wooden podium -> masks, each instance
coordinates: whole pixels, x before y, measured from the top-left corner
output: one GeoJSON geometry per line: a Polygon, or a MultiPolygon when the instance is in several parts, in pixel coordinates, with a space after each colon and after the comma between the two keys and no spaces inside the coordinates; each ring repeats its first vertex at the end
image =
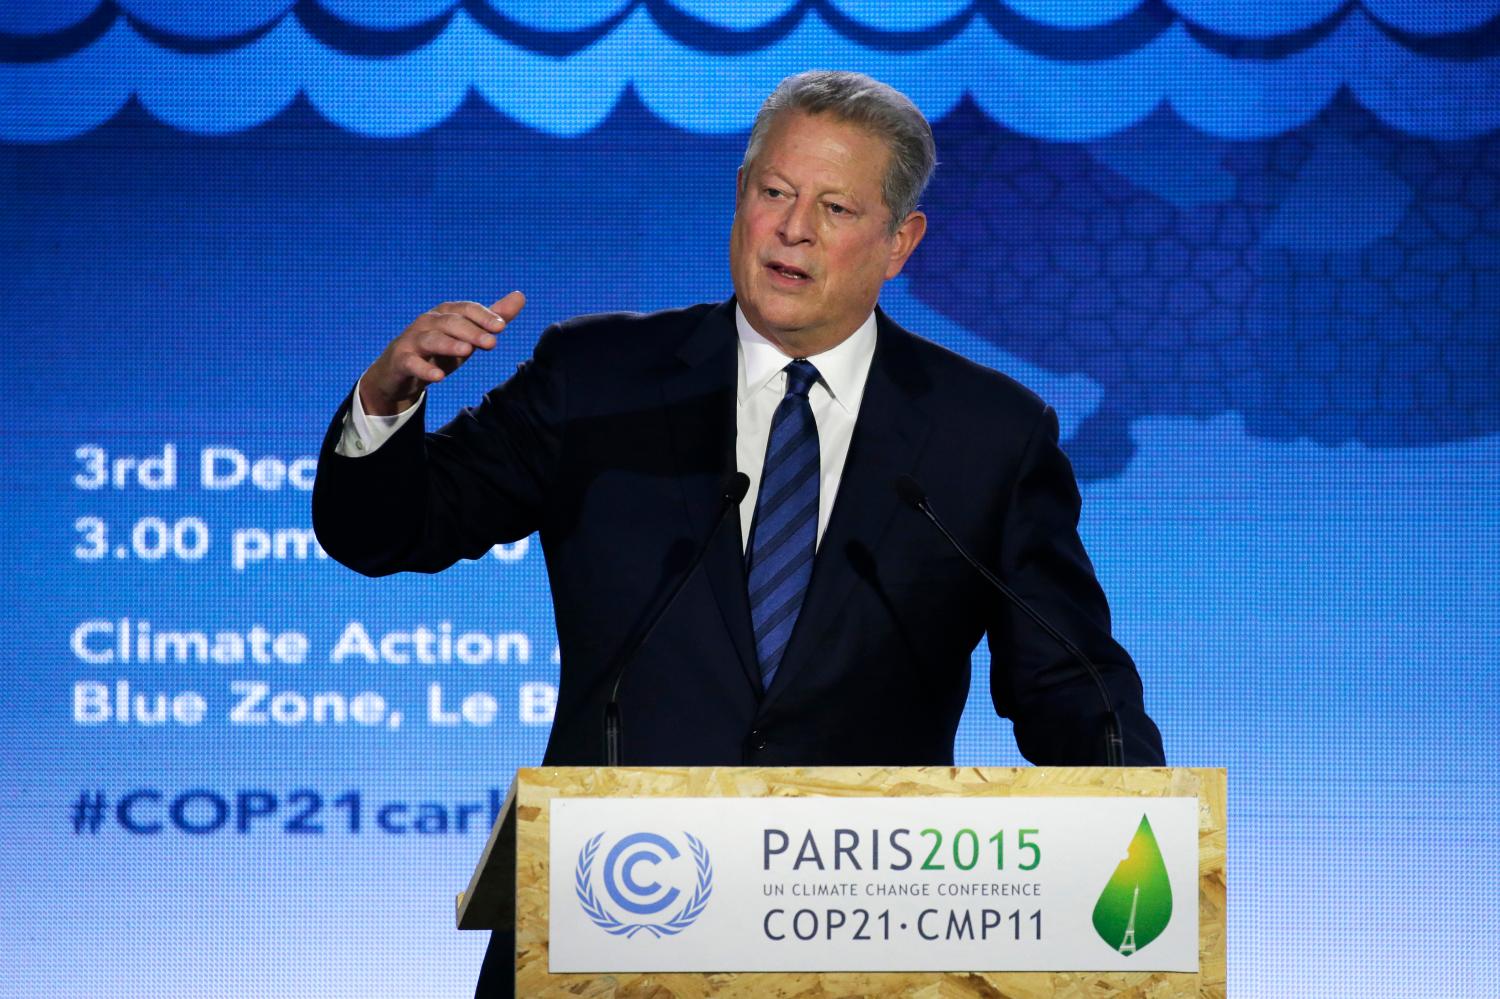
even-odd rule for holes
{"type": "Polygon", "coordinates": [[[639,995],[666,996],[925,996],[933,999],[974,996],[1224,996],[1226,987],[1225,920],[1226,778],[1223,769],[1173,768],[698,768],[530,768],[520,770],[467,889],[456,898],[459,929],[515,929],[517,996],[639,995]],[[549,803],[556,798],[840,798],[949,797],[1086,798],[1120,797],[1197,799],[1198,972],[1099,971],[1009,972],[711,972],[556,974],[549,972],[549,803]]]}

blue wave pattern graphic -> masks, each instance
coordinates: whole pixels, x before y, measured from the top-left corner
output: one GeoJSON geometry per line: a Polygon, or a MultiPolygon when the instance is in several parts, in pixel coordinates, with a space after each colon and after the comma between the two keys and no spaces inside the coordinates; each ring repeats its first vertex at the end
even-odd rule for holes
{"type": "Polygon", "coordinates": [[[123,4],[60,6],[73,20],[19,6],[0,20],[0,141],[57,142],[99,127],[133,98],[164,123],[200,135],[241,131],[270,121],[302,93],[327,119],[352,132],[383,137],[416,134],[447,119],[472,89],[499,112],[535,130],[566,137],[597,128],[629,88],[660,119],[689,132],[736,132],[747,128],[759,99],[780,77],[813,64],[862,69],[906,91],[935,120],[967,98],[998,126],[1039,139],[1069,142],[1097,140],[1140,124],[1164,103],[1193,128],[1213,137],[1242,140],[1283,134],[1307,124],[1344,89],[1382,125],[1428,138],[1467,139],[1500,127],[1500,0],[1461,4],[1385,2],[1257,5],[1201,0],[1069,4],[1029,0],[911,5],[831,0],[736,5],[685,0],[565,5],[525,2],[498,9],[476,0],[455,7],[345,0],[209,5],[133,0],[123,4]]]}
{"type": "MultiPolygon", "coordinates": [[[[1299,33],[1350,9],[1359,8],[1400,31],[1429,35],[1471,31],[1500,14],[1500,0],[1362,0],[1297,0],[1259,5],[1237,0],[946,0],[901,4],[880,0],[745,0],[669,0],[672,9],[709,27],[740,32],[763,28],[814,5],[861,26],[890,34],[930,31],[964,15],[977,12],[1008,13],[1043,26],[1067,30],[1108,26],[1153,7],[1215,33],[1256,38],[1299,33]]],[[[269,26],[297,6],[284,0],[227,0],[212,4],[167,0],[52,0],[11,3],[0,14],[0,31],[32,35],[59,31],[87,20],[103,8],[119,8],[136,21],[162,32],[201,38],[231,37],[269,26]]],[[[637,0],[507,0],[499,3],[484,0],[484,5],[496,15],[536,32],[564,33],[597,28],[642,4],[637,0]]],[[[458,7],[450,0],[318,0],[325,12],[349,25],[376,30],[406,29],[442,17],[458,7]]]]}

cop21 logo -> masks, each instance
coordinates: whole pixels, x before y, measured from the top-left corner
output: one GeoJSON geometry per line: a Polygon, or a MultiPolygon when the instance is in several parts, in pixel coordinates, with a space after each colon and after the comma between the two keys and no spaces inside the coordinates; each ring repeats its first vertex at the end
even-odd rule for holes
{"type": "Polygon", "coordinates": [[[580,851],[575,869],[575,893],[585,913],[600,928],[613,935],[631,938],[643,930],[658,938],[677,934],[689,926],[700,916],[712,893],[713,873],[711,859],[702,842],[688,833],[683,834],[691,857],[690,861],[672,841],[656,833],[638,832],[620,838],[605,854],[598,879],[614,908],[609,907],[596,895],[594,869],[605,834],[600,833],[588,840],[580,851]],[[684,902],[681,888],[664,886],[658,881],[640,882],[651,875],[637,872],[644,865],[654,868],[691,862],[694,868],[695,886],[684,902]],[[623,919],[616,910],[623,910],[623,919]]]}

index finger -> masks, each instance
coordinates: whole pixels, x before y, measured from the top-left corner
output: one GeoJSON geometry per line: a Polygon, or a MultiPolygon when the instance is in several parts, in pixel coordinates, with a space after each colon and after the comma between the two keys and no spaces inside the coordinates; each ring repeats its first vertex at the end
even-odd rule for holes
{"type": "Polygon", "coordinates": [[[471,323],[487,333],[498,333],[507,324],[507,319],[501,316],[477,302],[469,301],[447,303],[438,311],[439,317],[458,317],[471,323]]]}

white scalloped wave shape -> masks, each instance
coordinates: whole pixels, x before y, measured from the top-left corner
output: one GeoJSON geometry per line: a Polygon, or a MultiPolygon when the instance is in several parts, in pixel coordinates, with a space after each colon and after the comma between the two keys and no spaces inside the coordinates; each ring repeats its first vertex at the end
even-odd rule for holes
{"type": "MultiPolygon", "coordinates": [[[[1324,21],[1346,4],[1345,0],[1166,0],[1167,5],[1193,24],[1233,37],[1261,38],[1301,31],[1324,21]]],[[[166,32],[200,38],[229,37],[267,25],[290,9],[292,0],[116,0],[120,6],[141,21],[166,32]]],[[[1469,31],[1500,14],[1500,0],[1361,0],[1361,6],[1385,23],[1414,34],[1435,35],[1469,31]]],[[[547,32],[570,32],[597,26],[633,4],[632,0],[483,0],[497,13],[530,29],[547,32]]],[[[973,7],[973,0],[926,0],[917,3],[886,0],[828,0],[842,15],[875,30],[907,33],[932,28],[973,7]]],[[[1144,0],[995,0],[1028,20],[1060,29],[1095,28],[1119,19],[1140,7],[1144,0]]],[[[427,21],[453,8],[453,0],[317,0],[323,8],[346,23],[372,29],[404,28],[427,21]]],[[[719,28],[744,31],[766,25],[798,6],[799,0],[666,0],[683,13],[719,28]]],[[[77,23],[97,9],[99,0],[49,0],[0,4],[0,31],[21,34],[49,33],[77,23]]]]}
{"type": "Polygon", "coordinates": [[[1052,62],[1004,40],[979,19],[943,44],[917,51],[871,50],[836,32],[814,13],[776,44],[747,53],[707,54],[672,40],[641,7],[608,35],[566,59],[539,55],[498,38],[460,12],[431,44],[404,55],[373,60],[329,50],[310,37],[293,17],[247,46],[217,54],[183,54],[153,46],[121,19],[91,47],[53,62],[0,65],[0,139],[23,142],[57,141],[105,123],[134,94],[151,114],[183,132],[214,134],[242,131],[278,115],[301,91],[326,118],[347,130],[373,136],[403,136],[429,129],[453,114],[471,88],[498,111],[535,130],[565,137],[590,131],[609,115],[628,85],[660,119],[692,133],[746,131],[761,98],[784,76],[812,65],[863,70],[905,91],[933,120],[949,112],[966,92],[994,122],[1033,137],[1073,142],[1097,139],[1134,125],[1165,103],[1198,131],[1228,139],[1254,139],[1282,133],[1308,122],[1345,86],[1362,105],[1392,129],[1433,138],[1463,139],[1500,126],[1500,57],[1461,63],[1420,55],[1394,42],[1357,11],[1315,46],[1277,60],[1237,60],[1204,48],[1179,23],[1136,51],[1094,62],[1052,62]]]}

